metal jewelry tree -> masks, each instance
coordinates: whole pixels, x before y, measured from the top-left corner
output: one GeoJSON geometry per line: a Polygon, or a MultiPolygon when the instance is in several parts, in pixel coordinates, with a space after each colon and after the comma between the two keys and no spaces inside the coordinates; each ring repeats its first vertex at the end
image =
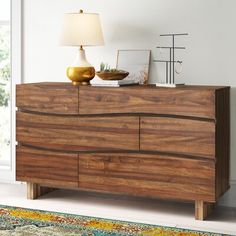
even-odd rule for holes
{"type": "Polygon", "coordinates": [[[162,49],[168,49],[169,51],[169,60],[154,60],[154,62],[166,63],[166,79],[165,83],[157,83],[156,86],[165,87],[174,87],[182,85],[185,85],[183,84],[176,84],[175,81],[175,73],[179,74],[181,72],[176,71],[175,64],[175,63],[179,63],[182,69],[182,61],[176,60],[175,59],[175,50],[182,49],[187,49],[184,47],[175,46],[175,37],[180,36],[185,36],[189,34],[187,33],[181,33],[179,34],[161,34],[160,37],[172,37],[172,46],[168,47],[165,46],[165,47],[158,46],[157,48],[162,49]]]}

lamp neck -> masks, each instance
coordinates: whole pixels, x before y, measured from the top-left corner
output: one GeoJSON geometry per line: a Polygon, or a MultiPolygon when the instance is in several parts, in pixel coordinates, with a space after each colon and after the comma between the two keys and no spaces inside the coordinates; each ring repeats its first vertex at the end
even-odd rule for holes
{"type": "Polygon", "coordinates": [[[81,45],[78,51],[77,55],[72,66],[77,67],[92,67],[92,65],[87,61],[85,51],[81,45]]]}

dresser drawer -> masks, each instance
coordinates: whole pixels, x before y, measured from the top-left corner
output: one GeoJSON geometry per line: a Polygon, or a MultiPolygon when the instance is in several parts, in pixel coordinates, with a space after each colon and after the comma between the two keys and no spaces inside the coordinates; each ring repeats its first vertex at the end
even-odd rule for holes
{"type": "Polygon", "coordinates": [[[57,116],[32,114],[23,112],[17,112],[16,131],[16,139],[18,142],[36,147],[59,150],[70,151],[85,151],[118,150],[139,150],[139,117],[133,117],[124,116],[118,117],[89,117],[67,116],[57,116]]]}
{"type": "Polygon", "coordinates": [[[127,87],[113,88],[89,87],[80,87],[79,92],[79,114],[115,114],[119,113],[158,114],[163,114],[185,116],[215,119],[215,89],[211,89],[207,87],[200,87],[189,86],[178,88],[159,88],[155,86],[125,86],[127,87]]]}
{"type": "Polygon", "coordinates": [[[131,194],[139,196],[145,196],[190,200],[200,200],[205,199],[206,201],[213,202],[215,201],[215,160],[201,160],[176,157],[170,155],[135,154],[131,154],[117,153],[109,154],[79,154],[79,188],[86,189],[117,193],[122,193],[131,194]]]}
{"type": "Polygon", "coordinates": [[[23,110],[32,111],[43,113],[56,114],[63,114],[67,115],[74,114],[78,114],[78,88],[68,83],[35,83],[37,84],[31,83],[33,84],[22,84],[16,86],[16,105],[19,109],[23,110]]]}
{"type": "Polygon", "coordinates": [[[16,151],[16,177],[17,181],[24,181],[36,183],[47,184],[57,186],[74,187],[78,187],[78,154],[67,153],[55,152],[37,149],[21,146],[17,146],[16,151]]]}
{"type": "Polygon", "coordinates": [[[215,123],[208,121],[195,120],[175,118],[161,117],[141,117],[140,126],[140,149],[144,151],[158,151],[170,153],[184,154],[189,155],[207,157],[211,158],[215,158],[215,123]]]}

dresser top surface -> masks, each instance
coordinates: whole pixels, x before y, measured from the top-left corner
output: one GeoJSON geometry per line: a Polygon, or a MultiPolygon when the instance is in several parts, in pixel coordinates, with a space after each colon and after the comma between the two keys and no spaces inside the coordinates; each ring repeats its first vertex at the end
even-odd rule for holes
{"type": "Polygon", "coordinates": [[[201,85],[186,85],[174,88],[156,87],[155,84],[143,85],[135,85],[116,87],[102,87],[84,86],[74,87],[71,83],[67,82],[40,82],[38,83],[28,83],[16,85],[19,86],[25,85],[48,87],[60,88],[64,88],[73,89],[73,88],[78,89],[76,88],[83,89],[122,89],[148,89],[167,90],[213,90],[218,90],[227,88],[231,88],[228,86],[221,86],[201,85]]]}

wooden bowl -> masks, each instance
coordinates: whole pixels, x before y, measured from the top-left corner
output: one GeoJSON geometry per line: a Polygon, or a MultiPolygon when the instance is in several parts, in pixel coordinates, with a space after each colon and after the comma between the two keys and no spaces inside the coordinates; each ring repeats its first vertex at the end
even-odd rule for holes
{"type": "Polygon", "coordinates": [[[95,73],[97,74],[96,75],[100,78],[104,80],[122,80],[129,75],[129,72],[123,71],[115,72],[111,72],[99,71],[95,73]]]}

